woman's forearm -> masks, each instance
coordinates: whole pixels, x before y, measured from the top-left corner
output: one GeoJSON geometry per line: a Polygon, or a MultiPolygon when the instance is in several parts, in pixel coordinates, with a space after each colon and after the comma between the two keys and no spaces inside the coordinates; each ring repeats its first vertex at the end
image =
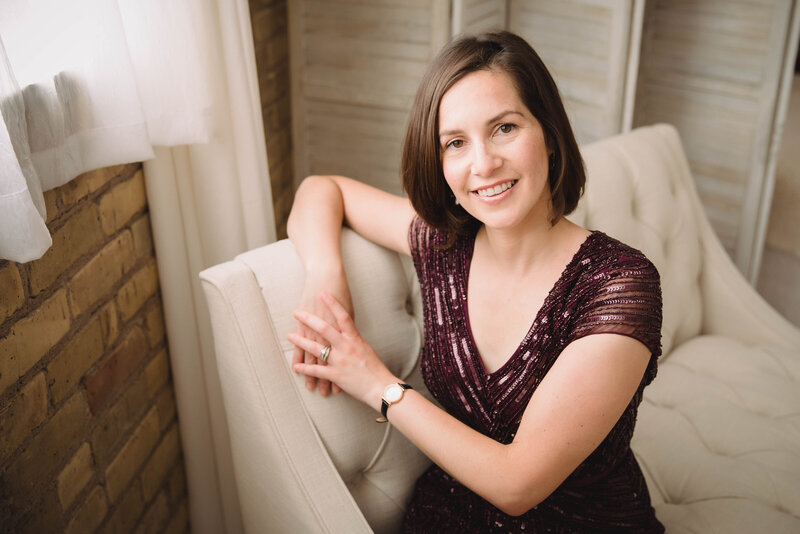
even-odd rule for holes
{"type": "Polygon", "coordinates": [[[296,193],[294,203],[287,222],[287,233],[307,271],[315,271],[324,269],[341,268],[341,258],[340,239],[344,213],[342,194],[336,182],[327,176],[310,176],[302,182],[296,193]]]}
{"type": "Polygon", "coordinates": [[[548,496],[553,489],[551,484],[542,484],[538,495],[518,483],[520,465],[515,466],[514,451],[511,446],[502,444],[491,438],[476,431],[433,404],[417,392],[407,391],[402,401],[388,410],[390,422],[435,463],[464,485],[506,513],[518,516],[548,496]]]}

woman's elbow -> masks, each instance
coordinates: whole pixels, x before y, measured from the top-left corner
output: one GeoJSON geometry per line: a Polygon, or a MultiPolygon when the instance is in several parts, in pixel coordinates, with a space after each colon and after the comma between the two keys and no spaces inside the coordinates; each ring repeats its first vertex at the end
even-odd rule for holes
{"type": "Polygon", "coordinates": [[[508,488],[493,504],[504,513],[510,516],[521,516],[536,506],[545,499],[549,495],[544,495],[540,492],[529,488],[515,489],[508,488]]]}
{"type": "Polygon", "coordinates": [[[496,505],[502,512],[510,516],[514,516],[515,517],[523,515],[539,504],[540,500],[524,499],[510,499],[505,502],[496,505]]]}

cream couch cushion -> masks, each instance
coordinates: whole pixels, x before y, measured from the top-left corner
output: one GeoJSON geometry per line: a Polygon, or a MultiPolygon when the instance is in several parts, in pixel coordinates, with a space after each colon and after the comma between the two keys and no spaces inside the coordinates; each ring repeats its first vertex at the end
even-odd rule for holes
{"type": "MultiPolygon", "coordinates": [[[[589,175],[586,193],[571,219],[591,229],[599,229],[643,251],[660,271],[664,304],[663,347],[658,376],[646,391],[632,445],[645,473],[657,515],[671,533],[800,532],[800,387],[800,333],[767,305],[739,275],[705,218],[675,129],[661,124],[595,143],[582,149],[589,175]]],[[[283,241],[245,254],[201,273],[209,306],[243,519],[248,532],[398,532],[410,486],[429,462],[390,426],[374,424],[374,413],[343,395],[325,399],[304,390],[302,378],[292,375],[287,364],[292,349],[285,335],[295,327],[291,314],[302,292],[303,270],[289,241],[283,241]]],[[[355,305],[357,326],[395,372],[419,388],[418,356],[422,333],[418,287],[409,262],[345,230],[343,237],[343,254],[355,305]]]]}
{"type": "Polygon", "coordinates": [[[753,347],[727,337],[703,335],[692,339],[675,348],[660,368],[658,377],[648,389],[639,416],[634,444],[638,459],[646,473],[659,517],[675,532],[800,532],[800,386],[800,360],[797,350],[777,347],[753,347]]]}

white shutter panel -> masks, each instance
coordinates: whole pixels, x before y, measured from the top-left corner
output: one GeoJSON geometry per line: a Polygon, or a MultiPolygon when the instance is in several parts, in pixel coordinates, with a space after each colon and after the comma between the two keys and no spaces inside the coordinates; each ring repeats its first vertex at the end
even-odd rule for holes
{"type": "Polygon", "coordinates": [[[789,74],[797,43],[797,15],[791,0],[706,0],[699,2],[660,0],[647,4],[634,123],[638,125],[665,122],[675,125],[680,132],[697,186],[707,214],[721,240],[745,275],[754,280],[760,258],[774,178],[774,160],[788,96],[789,74]]]}
{"type": "Polygon", "coordinates": [[[299,0],[289,2],[291,56],[293,132],[296,181],[309,174],[343,174],[394,193],[400,193],[399,165],[407,117],[418,84],[430,60],[450,36],[449,0],[347,0],[327,1],[299,0]]]}
{"type": "Polygon", "coordinates": [[[507,0],[452,0],[452,32],[454,36],[461,34],[474,34],[494,30],[501,30],[506,28],[506,22],[507,0]]]}
{"type": "Polygon", "coordinates": [[[556,80],[579,143],[586,143],[630,129],[631,105],[636,78],[643,2],[636,0],[567,0],[555,2],[544,0],[509,0],[508,29],[526,39],[536,50],[556,80]]]}

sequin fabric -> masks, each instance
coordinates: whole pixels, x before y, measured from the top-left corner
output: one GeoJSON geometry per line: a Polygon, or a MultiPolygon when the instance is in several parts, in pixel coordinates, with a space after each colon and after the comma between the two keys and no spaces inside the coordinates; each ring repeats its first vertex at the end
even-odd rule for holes
{"type": "Polygon", "coordinates": [[[519,517],[508,516],[434,465],[419,478],[403,525],[408,533],[481,532],[493,533],[664,532],[663,526],[656,520],[642,472],[629,446],[644,387],[654,379],[661,350],[661,297],[659,273],[650,261],[640,252],[596,230],[589,234],[545,299],[528,332],[512,356],[497,371],[487,374],[469,328],[466,303],[467,283],[475,236],[460,238],[450,249],[442,250],[446,236],[415,217],[409,232],[409,241],[422,292],[425,330],[425,339],[421,357],[421,371],[429,391],[448,412],[472,428],[502,443],[512,442],[529,399],[562,350],[573,340],[595,333],[616,333],[637,339],[651,350],[651,358],[641,383],[630,404],[604,441],[546,500],[519,517]]]}

